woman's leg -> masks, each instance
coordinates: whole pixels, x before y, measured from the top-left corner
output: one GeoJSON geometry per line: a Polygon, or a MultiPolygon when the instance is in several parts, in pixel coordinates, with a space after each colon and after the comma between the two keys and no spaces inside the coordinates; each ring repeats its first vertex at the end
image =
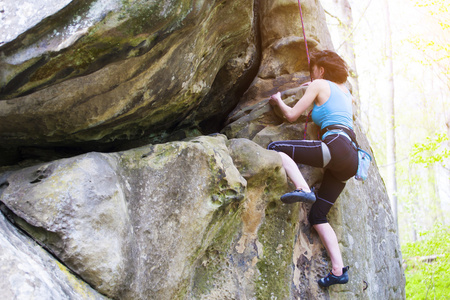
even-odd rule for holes
{"type": "Polygon", "coordinates": [[[290,141],[280,141],[269,143],[268,149],[277,151],[280,155],[282,159],[282,163],[287,175],[293,182],[297,189],[300,189],[308,193],[312,192],[300,171],[297,165],[297,163],[305,164],[316,167],[323,167],[323,159],[322,144],[320,141],[304,140],[292,140],[290,141]]]}
{"type": "Polygon", "coordinates": [[[342,275],[343,261],[336,234],[328,222],[326,216],[345,186],[345,182],[340,181],[334,176],[330,170],[326,169],[321,186],[317,194],[317,200],[313,205],[310,212],[309,217],[310,222],[318,233],[322,242],[326,249],[332,264],[332,273],[336,276],[342,275]]]}
{"type": "Polygon", "coordinates": [[[343,268],[344,266],[336,234],[332,228],[329,223],[323,223],[321,224],[317,224],[313,226],[320,236],[321,240],[324,245],[331,260],[332,266],[332,273],[336,276],[341,276],[343,272],[343,268]]]}
{"type": "Polygon", "coordinates": [[[298,190],[299,189],[300,189],[306,192],[311,192],[311,191],[308,185],[294,160],[293,160],[286,154],[282,152],[278,152],[280,155],[282,159],[282,163],[287,175],[292,181],[298,190]]]}

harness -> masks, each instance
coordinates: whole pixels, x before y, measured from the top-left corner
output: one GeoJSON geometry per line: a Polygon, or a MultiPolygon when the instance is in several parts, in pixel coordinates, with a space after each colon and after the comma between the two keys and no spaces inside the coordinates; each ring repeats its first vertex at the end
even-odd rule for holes
{"type": "Polygon", "coordinates": [[[338,134],[340,130],[341,131],[354,143],[357,148],[359,148],[358,142],[357,141],[355,132],[350,128],[346,126],[339,124],[333,124],[335,125],[330,125],[322,129],[321,128],[320,135],[323,139],[324,134],[328,133],[328,131],[330,135],[332,131],[333,132],[333,134],[335,130],[338,134]]]}

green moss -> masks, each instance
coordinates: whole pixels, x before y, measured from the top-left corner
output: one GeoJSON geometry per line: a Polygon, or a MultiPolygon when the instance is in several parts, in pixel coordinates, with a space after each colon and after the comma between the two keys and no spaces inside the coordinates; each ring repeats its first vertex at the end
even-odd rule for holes
{"type": "Polygon", "coordinates": [[[134,2],[130,5],[125,0],[123,11],[119,19],[126,19],[122,28],[126,29],[127,34],[133,35],[137,35],[150,30],[167,31],[171,31],[179,26],[191,10],[191,3],[182,0],[178,0],[168,6],[166,2],[160,1],[154,1],[151,3],[146,2],[141,5],[137,4],[134,2]]]}
{"type": "Polygon", "coordinates": [[[210,224],[208,230],[204,244],[207,245],[206,249],[199,249],[198,255],[195,258],[196,269],[192,279],[193,284],[191,293],[194,298],[209,294],[216,284],[225,280],[227,271],[229,273],[230,259],[230,251],[234,241],[238,236],[242,223],[240,219],[241,211],[238,202],[234,202],[217,210],[212,220],[219,220],[210,224]]]}
{"type": "Polygon", "coordinates": [[[292,267],[291,263],[292,259],[295,233],[295,222],[289,221],[292,219],[290,216],[294,210],[292,206],[283,205],[280,201],[269,202],[266,211],[265,221],[262,225],[258,233],[259,240],[263,245],[264,256],[260,260],[257,265],[261,275],[259,277],[256,283],[256,299],[289,299],[290,291],[290,284],[292,276],[292,267]]]}
{"type": "Polygon", "coordinates": [[[110,13],[104,21],[93,27],[87,35],[80,39],[77,45],[72,47],[51,59],[30,76],[30,81],[37,83],[51,79],[59,74],[66,78],[69,77],[83,74],[86,70],[90,69],[94,70],[96,61],[105,61],[107,57],[115,57],[115,59],[125,58],[139,55],[149,50],[147,49],[133,49],[141,45],[151,47],[152,42],[157,38],[156,32],[162,33],[170,28],[170,32],[175,28],[174,24],[185,18],[190,8],[186,6],[175,13],[163,15],[164,9],[162,2],[157,1],[152,5],[145,4],[140,5],[124,3],[124,8],[120,14],[110,13]],[[104,24],[110,22],[118,24],[117,27],[105,31],[104,24]]]}
{"type": "Polygon", "coordinates": [[[65,75],[78,75],[93,65],[95,62],[103,57],[119,54],[132,45],[131,42],[135,43],[139,42],[135,40],[124,39],[119,36],[109,36],[99,37],[97,36],[94,43],[93,38],[88,38],[81,43],[78,47],[71,48],[51,59],[34,73],[30,78],[31,82],[46,80],[58,75],[58,73],[65,72],[65,75]]]}
{"type": "Polygon", "coordinates": [[[83,298],[84,299],[98,299],[98,295],[92,290],[91,289],[89,285],[83,281],[82,281],[75,276],[66,266],[62,265],[59,261],[55,260],[54,261],[65,276],[68,283],[71,287],[77,294],[79,296],[83,298]]]}

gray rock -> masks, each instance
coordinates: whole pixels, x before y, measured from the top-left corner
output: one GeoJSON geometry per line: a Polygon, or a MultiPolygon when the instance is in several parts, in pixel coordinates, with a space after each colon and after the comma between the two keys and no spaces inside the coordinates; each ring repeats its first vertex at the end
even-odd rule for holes
{"type": "Polygon", "coordinates": [[[247,83],[250,70],[256,66],[257,49],[255,44],[253,2],[248,0],[240,1],[138,1],[99,0],[95,1],[75,1],[62,10],[47,18],[15,39],[0,47],[0,99],[5,101],[0,101],[0,150],[15,149],[20,146],[33,147],[55,146],[80,147],[87,149],[108,149],[130,140],[145,139],[140,145],[148,144],[150,140],[167,141],[176,128],[195,128],[206,119],[215,128],[238,101],[233,95],[247,83]]]}
{"type": "MultiPolygon", "coordinates": [[[[397,299],[402,297],[404,281],[398,242],[387,197],[380,178],[373,167],[370,180],[363,184],[351,181],[330,214],[330,221],[335,228],[340,239],[345,261],[351,265],[351,281],[346,287],[323,290],[317,287],[316,279],[328,271],[327,257],[317,235],[312,231],[307,221],[308,205],[283,205],[278,197],[288,189],[285,174],[276,152],[268,151],[247,139],[227,139],[220,135],[215,137],[200,137],[189,141],[152,145],[113,154],[92,153],[25,169],[5,175],[0,201],[8,207],[16,223],[77,274],[100,292],[112,298],[129,299],[184,299],[193,298],[218,299],[225,294],[230,298],[264,298],[273,296],[284,299],[308,297],[323,299],[340,295],[345,291],[346,297],[376,299],[380,296],[397,299]],[[370,289],[363,289],[367,283],[370,289]]],[[[320,174],[312,169],[308,179],[320,180],[320,174]]]]}
{"type": "Polygon", "coordinates": [[[0,299],[16,299],[20,300],[31,299],[40,299],[44,300],[51,299],[107,299],[73,274],[63,265],[56,260],[31,239],[24,235],[8,222],[0,212],[0,299]]]}
{"type": "MultiPolygon", "coordinates": [[[[273,201],[285,187],[286,177],[280,167],[280,161],[275,153],[266,150],[247,140],[227,141],[223,136],[198,138],[191,141],[154,145],[114,154],[91,153],[77,157],[28,168],[9,174],[4,182],[0,201],[8,207],[15,222],[73,271],[101,293],[113,298],[140,299],[175,299],[191,293],[201,296],[212,293],[211,287],[217,287],[217,293],[230,285],[228,278],[240,278],[241,283],[233,284],[230,293],[253,292],[252,284],[259,272],[256,264],[259,254],[249,245],[259,245],[260,251],[274,241],[258,242],[258,228],[263,221],[265,208],[269,201],[273,201]],[[204,278],[212,270],[203,268],[209,264],[222,269],[223,263],[232,265],[231,270],[213,278],[204,278]],[[242,266],[230,257],[241,255],[250,260],[242,266]],[[272,187],[270,192],[266,187],[270,182],[272,187]],[[249,275],[242,274],[243,267],[249,275]]],[[[282,273],[290,273],[285,264],[282,273]]],[[[285,226],[293,226],[285,221],[285,226]]],[[[292,240],[292,235],[285,236],[292,240]]]]}
{"type": "Polygon", "coordinates": [[[126,255],[130,250],[126,239],[132,231],[126,206],[124,195],[115,172],[113,160],[103,154],[91,153],[74,159],[27,168],[8,177],[9,186],[3,192],[1,201],[11,209],[17,217],[16,222],[25,230],[76,273],[103,294],[115,295],[126,281],[126,269],[128,264],[126,255]]]}
{"type": "Polygon", "coordinates": [[[40,1],[22,0],[8,1],[2,0],[0,3],[0,17],[2,30],[0,32],[0,46],[11,41],[46,18],[56,13],[68,4],[72,2],[72,0],[44,0],[40,1]]]}

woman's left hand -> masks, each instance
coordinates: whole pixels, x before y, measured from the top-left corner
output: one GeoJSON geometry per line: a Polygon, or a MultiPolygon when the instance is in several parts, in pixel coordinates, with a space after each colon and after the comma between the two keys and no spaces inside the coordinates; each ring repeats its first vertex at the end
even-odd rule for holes
{"type": "Polygon", "coordinates": [[[277,92],[277,93],[271,96],[269,100],[269,103],[274,106],[276,105],[279,106],[279,101],[282,101],[281,97],[281,93],[279,92],[277,92]]]}

